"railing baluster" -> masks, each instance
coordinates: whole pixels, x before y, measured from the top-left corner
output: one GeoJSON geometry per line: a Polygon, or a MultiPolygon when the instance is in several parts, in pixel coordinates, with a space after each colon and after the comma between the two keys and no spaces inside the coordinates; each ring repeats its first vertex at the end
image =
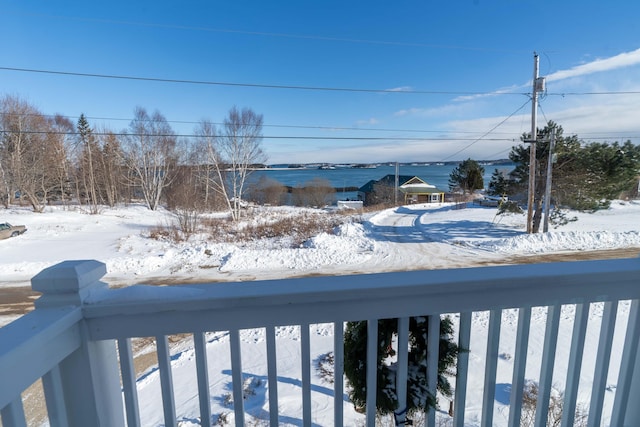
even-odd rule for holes
{"type": "Polygon", "coordinates": [[[605,391],[606,391],[612,344],[614,335],[617,314],[618,302],[605,302],[604,307],[600,330],[599,342],[598,346],[593,384],[591,392],[591,399],[589,408],[588,427],[597,427],[601,425],[602,414],[605,391]]]}
{"type": "Polygon", "coordinates": [[[560,305],[548,306],[546,327],[545,331],[541,369],[536,408],[536,413],[534,425],[537,427],[544,427],[547,423],[548,412],[553,373],[557,344],[561,307],[560,305]]]}
{"type": "Polygon", "coordinates": [[[60,370],[59,366],[55,366],[54,368],[42,377],[42,381],[50,427],[65,427],[69,425],[68,420],[60,370]]]}
{"type": "Polygon", "coordinates": [[[580,377],[588,318],[590,303],[576,304],[575,311],[574,326],[573,328],[567,376],[564,397],[563,409],[561,421],[562,426],[570,427],[574,425],[577,395],[580,377]]]}
{"type": "Polygon", "coordinates": [[[307,322],[300,325],[301,339],[302,386],[303,420],[303,426],[310,427],[312,423],[311,404],[311,365],[310,342],[310,326],[307,322]]]}
{"type": "Polygon", "coordinates": [[[208,361],[206,347],[206,334],[203,332],[198,332],[193,334],[194,346],[196,361],[196,368],[198,388],[198,393],[200,413],[201,425],[208,426],[211,424],[212,415],[211,410],[209,385],[208,366],[208,361]]]}
{"type": "Polygon", "coordinates": [[[502,311],[498,309],[490,311],[490,318],[489,322],[487,343],[484,384],[482,413],[481,420],[481,426],[492,426],[495,401],[496,378],[498,357],[502,311]]]}
{"type": "Polygon", "coordinates": [[[456,381],[454,403],[454,410],[453,425],[456,427],[464,427],[468,370],[468,366],[470,346],[471,325],[472,315],[471,311],[470,312],[460,313],[458,345],[461,350],[458,355],[456,369],[456,381]]]}
{"type": "Polygon", "coordinates": [[[138,399],[136,383],[136,376],[130,339],[118,339],[118,349],[120,362],[126,412],[127,427],[140,427],[140,420],[138,399]]]}
{"type": "Polygon", "coordinates": [[[3,427],[27,427],[21,396],[19,395],[18,397],[0,411],[0,415],[2,420],[3,427]]]}
{"type": "Polygon", "coordinates": [[[268,398],[269,402],[270,424],[271,425],[277,426],[279,421],[278,398],[277,360],[276,343],[275,327],[271,326],[266,328],[265,332],[266,336],[267,354],[268,384],[268,398]]]}
{"type": "Polygon", "coordinates": [[[233,402],[235,418],[235,427],[244,427],[245,423],[244,417],[243,378],[241,354],[240,335],[239,330],[235,329],[230,331],[230,348],[232,373],[233,402]]]}
{"type": "Polygon", "coordinates": [[[344,384],[344,322],[340,321],[334,323],[334,427],[343,427],[344,410],[343,406],[344,384]]]}
{"type": "Polygon", "coordinates": [[[409,317],[398,318],[397,354],[396,388],[398,404],[397,414],[395,414],[396,425],[403,425],[406,420],[407,400],[408,359],[409,317]]]}
{"type": "Polygon", "coordinates": [[[177,426],[177,418],[176,414],[172,375],[170,359],[170,350],[167,336],[156,336],[158,364],[159,367],[163,406],[165,422],[165,426],[177,426]]]}
{"type": "MultiPolygon", "coordinates": [[[[438,372],[439,354],[440,328],[440,314],[435,314],[430,316],[429,317],[428,322],[427,355],[427,375],[428,391],[435,399],[437,395],[438,372]]],[[[430,426],[435,427],[435,414],[438,408],[428,408],[428,411],[425,417],[425,426],[429,427],[430,426]]]]}
{"type": "Polygon", "coordinates": [[[520,426],[522,407],[523,394],[525,385],[525,376],[531,317],[531,307],[521,307],[518,312],[517,334],[514,358],[514,364],[510,397],[510,405],[508,426],[512,427],[516,427],[520,426]]]}
{"type": "Polygon", "coordinates": [[[378,327],[378,319],[371,319],[367,321],[367,344],[366,393],[366,425],[369,427],[375,427],[376,410],[377,368],[378,327]]]}
{"type": "MultiPolygon", "coordinates": [[[[627,412],[630,401],[634,406],[631,410],[637,413],[640,412],[637,408],[639,402],[635,401],[631,402],[630,395],[634,369],[637,357],[638,346],[640,338],[640,300],[633,300],[631,304],[624,344],[614,402],[610,426],[632,426],[631,421],[637,422],[637,420],[632,420],[627,412]]],[[[640,372],[637,368],[636,372],[640,372]]]]}

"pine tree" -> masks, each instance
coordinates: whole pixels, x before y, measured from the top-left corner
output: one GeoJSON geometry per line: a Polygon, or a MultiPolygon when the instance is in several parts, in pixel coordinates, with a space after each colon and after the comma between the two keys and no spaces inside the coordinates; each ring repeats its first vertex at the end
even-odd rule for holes
{"type": "Polygon", "coordinates": [[[91,207],[91,214],[98,214],[98,202],[96,176],[96,169],[97,165],[96,158],[99,150],[92,130],[84,114],[81,114],[78,120],[77,129],[79,139],[82,146],[81,165],[82,177],[85,195],[91,207]]]}
{"type": "MultiPolygon", "coordinates": [[[[417,411],[425,411],[436,406],[436,397],[428,391],[426,368],[428,324],[428,317],[411,317],[409,324],[409,342],[407,394],[407,414],[410,415],[417,411]]],[[[397,368],[397,362],[389,363],[388,359],[396,354],[392,347],[392,342],[398,331],[398,319],[383,319],[378,321],[377,387],[376,406],[379,414],[387,414],[405,408],[398,408],[395,375],[397,368]]],[[[344,337],[344,371],[350,386],[350,399],[357,408],[366,407],[366,377],[367,321],[358,322],[348,322],[344,337]]],[[[459,349],[452,339],[453,329],[451,319],[445,316],[440,323],[439,353],[437,387],[438,391],[446,396],[452,396],[452,388],[445,374],[453,375],[451,368],[455,365],[459,349]]]]}
{"type": "Polygon", "coordinates": [[[469,158],[460,163],[458,166],[451,171],[449,179],[449,185],[451,190],[459,189],[463,191],[463,194],[484,188],[484,180],[483,182],[484,169],[478,162],[469,158]]]}
{"type": "Polygon", "coordinates": [[[488,185],[487,194],[493,196],[502,196],[508,193],[508,180],[502,171],[495,169],[491,177],[490,181],[488,185]]]}

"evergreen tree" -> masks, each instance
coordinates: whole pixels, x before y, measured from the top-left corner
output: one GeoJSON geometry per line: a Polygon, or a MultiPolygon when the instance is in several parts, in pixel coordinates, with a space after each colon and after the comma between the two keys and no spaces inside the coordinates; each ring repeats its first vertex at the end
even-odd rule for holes
{"type": "Polygon", "coordinates": [[[483,176],[484,174],[484,168],[476,161],[469,158],[460,163],[456,168],[454,168],[450,174],[449,181],[449,185],[451,190],[459,189],[463,191],[463,194],[484,188],[483,176]]]}
{"type": "Polygon", "coordinates": [[[488,185],[487,194],[494,196],[502,196],[508,193],[508,187],[509,183],[507,178],[505,177],[504,172],[497,169],[495,169],[491,177],[490,181],[488,185]]]}
{"type": "MultiPolygon", "coordinates": [[[[542,203],[546,183],[547,163],[550,157],[549,142],[551,132],[554,126],[556,130],[555,149],[553,155],[555,159],[552,168],[553,180],[551,194],[555,204],[578,210],[594,210],[607,207],[610,201],[635,184],[640,166],[640,148],[628,141],[622,145],[616,142],[612,144],[604,143],[584,143],[575,135],[564,137],[562,127],[550,121],[543,129],[538,129],[538,136],[536,146],[536,155],[533,233],[538,231],[542,214],[542,203]]],[[[511,175],[514,179],[510,188],[510,195],[527,192],[529,175],[530,144],[512,147],[509,157],[516,165],[511,175]]],[[[522,140],[530,139],[530,135],[524,134],[522,140]]]]}
{"type": "Polygon", "coordinates": [[[92,214],[98,214],[98,204],[96,176],[97,163],[96,159],[99,149],[91,128],[84,114],[81,114],[78,120],[77,129],[79,140],[82,147],[81,162],[80,168],[84,191],[84,196],[90,205],[92,214]]]}
{"type": "MultiPolygon", "coordinates": [[[[398,319],[382,319],[378,321],[377,385],[376,400],[377,411],[382,415],[405,409],[409,415],[417,411],[425,411],[436,406],[436,397],[428,391],[426,369],[428,317],[411,317],[409,323],[409,341],[407,395],[407,408],[398,408],[396,381],[397,362],[388,363],[388,359],[396,354],[392,347],[393,338],[398,332],[398,319]]],[[[366,407],[366,383],[367,321],[358,322],[348,322],[344,337],[345,352],[344,357],[344,372],[350,384],[350,397],[356,408],[366,407]]],[[[445,374],[453,375],[451,369],[456,363],[458,352],[461,351],[452,339],[453,329],[451,319],[446,317],[441,320],[440,329],[437,390],[446,396],[452,396],[452,388],[445,374]]]]}

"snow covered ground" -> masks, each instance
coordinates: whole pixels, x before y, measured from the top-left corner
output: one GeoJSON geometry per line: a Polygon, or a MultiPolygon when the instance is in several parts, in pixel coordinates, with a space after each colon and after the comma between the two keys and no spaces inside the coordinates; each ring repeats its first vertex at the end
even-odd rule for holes
{"type": "Polygon", "coordinates": [[[141,206],[106,208],[98,215],[90,215],[80,210],[65,210],[52,206],[40,215],[25,208],[16,208],[0,211],[0,221],[27,225],[27,234],[0,242],[0,286],[27,285],[31,277],[46,267],[67,259],[97,259],[107,264],[107,281],[129,284],[167,277],[192,281],[219,281],[280,278],[313,273],[331,274],[370,273],[395,270],[464,267],[486,261],[498,263],[507,256],[587,250],[640,247],[640,202],[614,201],[610,209],[593,213],[571,213],[579,219],[546,234],[526,235],[524,215],[495,216],[496,209],[469,204],[466,209],[456,209],[450,204],[415,205],[364,215],[364,221],[344,225],[331,234],[322,234],[295,248],[273,241],[238,243],[214,243],[206,236],[194,236],[187,242],[176,243],[148,238],[148,230],[156,226],[172,224],[175,218],[165,210],[151,211],[141,206]]]}
{"type": "MultiPolygon", "coordinates": [[[[96,259],[107,263],[106,282],[121,284],[146,283],[167,279],[197,282],[283,278],[308,274],[348,274],[419,269],[466,267],[481,264],[498,264],[506,258],[521,255],[633,247],[640,248],[640,202],[614,201],[610,209],[591,214],[570,213],[579,219],[547,234],[526,235],[524,215],[495,216],[496,209],[469,205],[464,209],[457,209],[452,205],[414,205],[363,215],[363,221],[342,225],[332,234],[320,234],[296,248],[273,241],[238,243],[215,243],[202,236],[194,236],[186,242],[176,243],[148,238],[150,228],[173,222],[172,214],[162,210],[153,212],[139,206],[104,208],[99,216],[53,207],[40,215],[17,207],[0,212],[0,221],[26,225],[29,232],[19,237],[0,241],[0,286],[27,286],[31,277],[46,267],[66,259],[96,259]]],[[[299,331],[297,327],[278,328],[278,367],[281,422],[285,425],[301,425],[300,369],[295,362],[300,352],[299,331]]],[[[264,419],[267,408],[266,368],[263,362],[265,347],[264,330],[253,330],[242,333],[243,367],[248,388],[252,391],[245,404],[248,414],[257,420],[264,419]]],[[[208,334],[213,421],[225,416],[232,425],[233,411],[229,401],[230,383],[228,336],[223,333],[208,334]]],[[[198,414],[193,350],[184,341],[176,349],[173,370],[180,426],[197,425],[198,414]]],[[[469,372],[480,373],[471,377],[466,411],[469,425],[479,425],[479,412],[482,399],[482,367],[488,321],[488,313],[474,313],[469,372]]],[[[496,425],[504,425],[506,417],[517,317],[517,311],[504,311],[502,324],[496,405],[496,425]]],[[[158,373],[151,367],[139,380],[140,403],[143,425],[163,426],[158,373]]],[[[314,371],[313,410],[315,425],[332,425],[332,387],[314,371]]],[[[534,309],[532,324],[532,337],[526,377],[537,378],[541,356],[536,340],[542,340],[546,309],[534,309]]],[[[318,358],[332,349],[332,325],[314,325],[312,331],[312,359],[318,358]]],[[[586,348],[595,347],[603,307],[595,304],[591,309],[586,348]]],[[[568,359],[568,347],[559,345],[554,383],[562,391],[568,359]]],[[[590,386],[595,354],[585,354],[580,400],[589,402],[584,392],[590,386]]],[[[574,307],[565,306],[562,314],[560,343],[569,343],[574,307]]],[[[623,303],[620,308],[619,325],[614,343],[612,366],[616,367],[628,305],[623,303]]],[[[346,425],[358,425],[363,419],[345,402],[346,425]]],[[[609,412],[614,392],[606,395],[606,407],[609,412]]],[[[613,367],[609,381],[615,384],[617,376],[613,367]]],[[[449,404],[441,399],[442,410],[449,404]]],[[[438,414],[445,421],[447,414],[438,414]]]]}

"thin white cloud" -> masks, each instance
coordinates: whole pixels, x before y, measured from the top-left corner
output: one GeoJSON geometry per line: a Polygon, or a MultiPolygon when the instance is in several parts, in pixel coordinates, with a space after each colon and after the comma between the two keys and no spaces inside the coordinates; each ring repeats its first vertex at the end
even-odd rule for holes
{"type": "Polygon", "coordinates": [[[610,71],[634,65],[640,64],[640,48],[630,52],[625,52],[609,58],[599,59],[564,70],[557,71],[546,76],[546,81],[556,81],[606,71],[610,71]]]}
{"type": "MultiPolygon", "coordinates": [[[[564,70],[560,70],[544,76],[547,82],[555,82],[571,78],[579,77],[600,72],[617,70],[618,69],[640,64],[640,48],[629,52],[625,52],[608,58],[598,59],[564,70]]],[[[496,90],[490,93],[474,95],[461,96],[454,98],[455,102],[471,101],[483,98],[492,97],[506,93],[512,93],[524,89],[530,90],[532,82],[531,81],[520,85],[514,85],[496,90]]]]}
{"type": "Polygon", "coordinates": [[[512,86],[496,90],[492,92],[488,93],[471,95],[467,95],[459,96],[453,99],[454,102],[471,101],[478,99],[492,97],[503,94],[508,93],[512,93],[520,89],[531,86],[528,84],[526,85],[512,85],[512,86]]]}
{"type": "Polygon", "coordinates": [[[458,104],[447,104],[439,107],[427,108],[411,108],[399,110],[393,113],[393,117],[426,117],[430,118],[437,117],[443,117],[448,116],[454,114],[459,114],[460,112],[465,111],[465,107],[461,106],[458,104]]]}
{"type": "Polygon", "coordinates": [[[357,126],[364,126],[371,125],[375,125],[379,123],[379,120],[373,117],[365,120],[358,120],[356,123],[357,126]]]}
{"type": "Polygon", "coordinates": [[[402,87],[398,87],[384,90],[387,92],[405,92],[413,90],[414,89],[410,86],[400,86],[402,87]]]}

